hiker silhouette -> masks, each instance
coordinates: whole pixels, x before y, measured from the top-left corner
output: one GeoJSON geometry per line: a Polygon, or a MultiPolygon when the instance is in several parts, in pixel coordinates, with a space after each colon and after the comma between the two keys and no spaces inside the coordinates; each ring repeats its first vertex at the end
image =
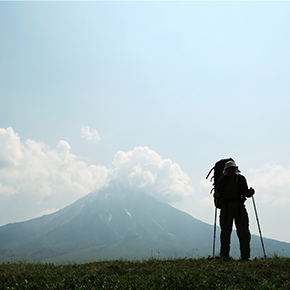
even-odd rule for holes
{"type": "Polygon", "coordinates": [[[241,259],[246,260],[250,259],[250,243],[251,235],[249,229],[249,220],[247,211],[244,204],[246,197],[251,197],[255,192],[253,188],[248,188],[246,178],[240,174],[238,167],[234,161],[230,160],[225,165],[222,176],[218,180],[215,190],[214,197],[219,200],[220,210],[220,221],[221,233],[220,238],[221,244],[220,253],[220,257],[225,259],[229,258],[230,246],[233,221],[235,221],[240,247],[241,259]]]}

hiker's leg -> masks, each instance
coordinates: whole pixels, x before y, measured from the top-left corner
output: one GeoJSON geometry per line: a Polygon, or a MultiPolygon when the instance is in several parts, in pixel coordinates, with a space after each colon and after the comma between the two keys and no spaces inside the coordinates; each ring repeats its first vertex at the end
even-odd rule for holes
{"type": "Polygon", "coordinates": [[[238,219],[235,220],[238,238],[239,238],[240,246],[241,257],[242,259],[246,259],[250,258],[250,241],[251,237],[249,229],[249,220],[247,212],[244,206],[245,205],[240,205],[239,215],[238,219]]]}
{"type": "Polygon", "coordinates": [[[223,205],[220,212],[220,220],[221,232],[220,239],[221,245],[220,252],[220,256],[224,258],[228,258],[229,256],[230,249],[231,235],[232,230],[233,218],[231,210],[227,205],[223,205]]]}

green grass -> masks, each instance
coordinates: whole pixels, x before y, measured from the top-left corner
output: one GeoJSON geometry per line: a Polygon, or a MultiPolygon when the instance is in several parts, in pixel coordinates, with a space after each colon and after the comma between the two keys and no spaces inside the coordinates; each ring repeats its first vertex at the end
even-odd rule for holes
{"type": "Polygon", "coordinates": [[[217,259],[157,259],[153,258],[142,261],[128,261],[124,260],[96,262],[81,264],[72,263],[63,265],[59,264],[23,263],[9,263],[0,265],[0,289],[113,289],[290,289],[290,258],[271,257],[273,258],[257,259],[245,262],[236,260],[224,261],[217,259]]]}

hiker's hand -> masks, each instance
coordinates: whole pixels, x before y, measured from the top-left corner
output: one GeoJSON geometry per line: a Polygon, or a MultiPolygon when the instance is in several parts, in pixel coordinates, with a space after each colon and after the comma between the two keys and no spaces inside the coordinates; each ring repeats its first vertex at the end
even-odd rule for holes
{"type": "Polygon", "coordinates": [[[219,198],[220,197],[220,193],[219,192],[215,192],[214,195],[215,198],[219,198]]]}
{"type": "Polygon", "coordinates": [[[254,195],[255,191],[252,187],[249,189],[249,195],[250,197],[254,195]]]}

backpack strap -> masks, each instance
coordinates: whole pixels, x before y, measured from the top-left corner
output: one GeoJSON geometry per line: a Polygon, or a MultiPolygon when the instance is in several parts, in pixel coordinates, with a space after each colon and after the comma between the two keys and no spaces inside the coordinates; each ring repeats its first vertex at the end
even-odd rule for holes
{"type": "Polygon", "coordinates": [[[207,180],[209,176],[214,169],[216,167],[214,166],[209,172],[206,177],[207,180]]]}

